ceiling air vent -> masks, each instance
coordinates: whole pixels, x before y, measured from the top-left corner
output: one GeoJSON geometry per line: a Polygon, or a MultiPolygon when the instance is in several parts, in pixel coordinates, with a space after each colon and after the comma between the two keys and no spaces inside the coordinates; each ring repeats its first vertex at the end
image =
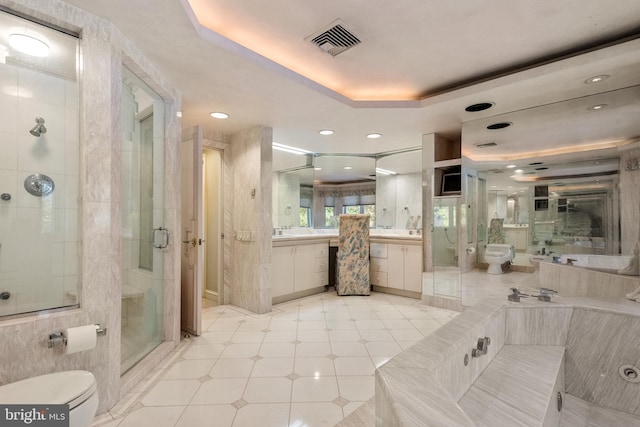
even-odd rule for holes
{"type": "Polygon", "coordinates": [[[484,148],[497,146],[497,143],[493,142],[489,142],[487,143],[475,144],[476,147],[480,148],[484,148]]]}
{"type": "Polygon", "coordinates": [[[311,42],[330,55],[335,56],[343,52],[360,43],[361,43],[362,39],[354,34],[345,25],[339,18],[324,29],[305,38],[305,40],[311,42]]]}

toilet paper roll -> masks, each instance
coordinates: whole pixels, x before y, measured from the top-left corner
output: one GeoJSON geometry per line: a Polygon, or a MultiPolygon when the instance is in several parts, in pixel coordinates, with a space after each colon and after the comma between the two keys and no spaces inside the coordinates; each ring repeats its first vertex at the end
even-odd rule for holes
{"type": "Polygon", "coordinates": [[[66,354],[70,354],[95,348],[97,341],[96,326],[93,324],[66,329],[63,333],[67,340],[66,347],[66,354]]]}
{"type": "Polygon", "coordinates": [[[474,254],[476,251],[475,247],[474,247],[471,246],[466,249],[466,252],[470,255],[474,254]]]}

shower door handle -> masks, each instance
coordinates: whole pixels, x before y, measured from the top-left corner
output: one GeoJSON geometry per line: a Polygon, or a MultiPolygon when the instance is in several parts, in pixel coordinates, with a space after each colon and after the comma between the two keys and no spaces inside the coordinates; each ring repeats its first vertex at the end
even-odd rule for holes
{"type": "Polygon", "coordinates": [[[169,244],[169,230],[163,227],[159,227],[154,229],[153,230],[153,247],[155,248],[162,249],[166,248],[169,244]],[[162,239],[158,239],[157,236],[158,233],[162,233],[164,235],[162,239]],[[159,241],[161,243],[156,243],[159,241]]]}

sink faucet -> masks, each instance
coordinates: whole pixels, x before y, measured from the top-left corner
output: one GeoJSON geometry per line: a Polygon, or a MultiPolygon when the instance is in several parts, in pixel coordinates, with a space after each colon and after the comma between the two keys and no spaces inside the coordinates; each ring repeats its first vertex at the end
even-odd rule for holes
{"type": "Polygon", "coordinates": [[[487,353],[488,347],[491,341],[489,337],[482,337],[478,339],[477,346],[476,348],[472,349],[472,357],[478,357],[487,353]]]}

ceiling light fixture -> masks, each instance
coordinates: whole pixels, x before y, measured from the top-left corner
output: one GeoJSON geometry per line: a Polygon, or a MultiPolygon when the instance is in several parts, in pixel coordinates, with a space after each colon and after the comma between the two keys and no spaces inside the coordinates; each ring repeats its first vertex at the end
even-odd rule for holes
{"type": "Polygon", "coordinates": [[[381,137],[383,135],[379,133],[371,133],[367,135],[367,138],[372,139],[376,139],[381,137]]]}
{"type": "Polygon", "coordinates": [[[470,112],[477,112],[486,110],[494,106],[495,104],[491,102],[482,102],[484,103],[479,103],[470,105],[465,108],[465,111],[470,112]]]}
{"type": "Polygon", "coordinates": [[[351,166],[344,166],[343,169],[346,170],[351,170],[354,168],[351,166]]]}
{"type": "Polygon", "coordinates": [[[610,75],[604,74],[602,75],[598,75],[585,80],[584,84],[590,84],[599,83],[604,81],[610,77],[610,75]]]}
{"type": "Polygon", "coordinates": [[[25,34],[15,33],[9,35],[9,42],[10,46],[20,52],[31,56],[40,57],[47,57],[49,54],[49,47],[46,42],[38,38],[25,34]]]}
{"type": "Polygon", "coordinates": [[[506,168],[511,169],[517,167],[517,165],[511,164],[512,165],[507,165],[506,168]]]}
{"type": "Polygon", "coordinates": [[[522,174],[524,171],[521,169],[517,169],[513,172],[517,174],[522,174]]]}
{"type": "Polygon", "coordinates": [[[217,119],[225,119],[229,118],[229,114],[222,112],[214,112],[210,113],[210,116],[217,119]]]}
{"type": "Polygon", "coordinates": [[[314,167],[314,170],[318,171],[322,170],[322,167],[314,167]]]}
{"type": "Polygon", "coordinates": [[[595,105],[589,108],[589,110],[600,110],[606,107],[608,105],[606,104],[597,104],[599,105],[595,105]]]}
{"type": "Polygon", "coordinates": [[[334,131],[329,129],[324,129],[319,131],[319,134],[326,136],[334,134],[334,131]]]}
{"type": "Polygon", "coordinates": [[[294,154],[301,155],[314,154],[310,151],[309,151],[302,149],[285,145],[273,142],[272,144],[272,148],[276,150],[282,151],[294,154]]]}

